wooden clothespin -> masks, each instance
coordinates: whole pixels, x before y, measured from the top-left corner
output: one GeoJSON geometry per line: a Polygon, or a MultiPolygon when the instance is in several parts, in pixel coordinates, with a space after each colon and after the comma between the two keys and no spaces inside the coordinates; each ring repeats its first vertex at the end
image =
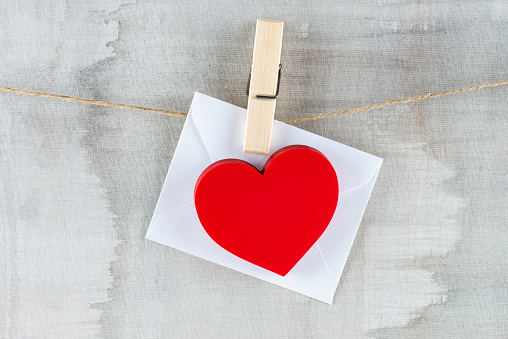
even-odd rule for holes
{"type": "Polygon", "coordinates": [[[267,155],[270,153],[270,147],[272,128],[280,78],[280,62],[283,27],[283,22],[281,21],[258,19],[257,23],[252,66],[248,94],[247,119],[243,151],[246,153],[251,153],[267,155]]]}

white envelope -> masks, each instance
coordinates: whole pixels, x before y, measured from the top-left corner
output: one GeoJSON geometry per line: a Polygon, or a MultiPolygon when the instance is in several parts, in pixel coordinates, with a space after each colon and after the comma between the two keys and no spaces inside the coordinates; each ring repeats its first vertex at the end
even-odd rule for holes
{"type": "Polygon", "coordinates": [[[283,277],[241,259],[223,249],[210,238],[201,225],[196,212],[193,198],[194,186],[201,172],[213,162],[227,158],[235,158],[244,160],[261,169],[269,156],[256,155],[243,153],[242,148],[247,110],[196,92],[185,123],[147,233],[146,238],[286,288],[327,303],[331,304],[343,269],[382,163],[382,159],[287,124],[274,120],[271,148],[272,153],[285,146],[296,144],[308,145],[317,149],[327,157],[334,167],[339,181],[339,201],[334,215],[328,227],[319,239],[287,275],[283,277]]]}

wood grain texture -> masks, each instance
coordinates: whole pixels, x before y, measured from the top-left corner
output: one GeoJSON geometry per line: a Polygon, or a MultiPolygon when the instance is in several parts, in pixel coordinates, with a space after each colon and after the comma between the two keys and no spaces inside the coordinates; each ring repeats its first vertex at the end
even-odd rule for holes
{"type": "Polygon", "coordinates": [[[258,19],[256,25],[256,32],[254,46],[252,66],[249,85],[247,109],[247,117],[243,149],[244,152],[257,154],[268,155],[270,152],[270,147],[276,102],[275,98],[277,93],[279,81],[279,69],[282,44],[283,22],[281,21],[258,19]]]}
{"type": "Polygon", "coordinates": [[[275,115],[276,99],[257,98],[253,96],[249,96],[248,101],[248,111],[246,123],[243,151],[247,153],[266,155],[270,154],[270,148],[274,115],[275,115]]]}
{"type": "MultiPolygon", "coordinates": [[[[183,124],[181,119],[135,112],[0,93],[0,293],[0,337],[139,337],[259,337],[486,338],[507,336],[508,307],[508,218],[506,213],[508,128],[507,89],[502,87],[305,123],[298,127],[386,158],[339,286],[332,307],[188,255],[145,241],[144,236],[183,124]]],[[[225,1],[160,2],[156,1],[8,1],[0,15],[0,78],[3,86],[186,112],[195,90],[246,107],[245,87],[251,63],[256,17],[277,18],[286,22],[281,62],[284,66],[275,119],[284,120],[372,104],[388,100],[470,86],[508,78],[507,6],[503,0],[414,2],[410,1],[331,1],[294,4],[266,1],[236,4],[225,1]]]]}
{"type": "Polygon", "coordinates": [[[283,27],[283,22],[274,20],[257,19],[256,24],[256,30],[253,53],[253,58],[250,81],[249,91],[251,95],[258,96],[275,96],[277,88],[278,78],[278,72],[280,61],[282,45],[283,27]]]}

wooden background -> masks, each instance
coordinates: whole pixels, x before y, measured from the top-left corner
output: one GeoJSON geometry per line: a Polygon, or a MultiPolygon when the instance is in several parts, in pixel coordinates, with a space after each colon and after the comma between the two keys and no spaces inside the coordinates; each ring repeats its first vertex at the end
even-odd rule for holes
{"type": "MultiPolygon", "coordinates": [[[[100,107],[0,92],[0,337],[25,338],[120,337],[124,338],[211,337],[269,337],[318,338],[347,337],[398,338],[403,337],[484,338],[508,336],[508,229],[507,206],[508,180],[508,87],[495,88],[300,124],[302,128],[386,159],[331,306],[143,239],[185,119],[151,113],[100,107]]],[[[195,90],[246,107],[245,89],[251,61],[256,17],[285,20],[282,56],[283,69],[276,118],[282,120],[355,107],[393,99],[508,79],[508,4],[505,0],[377,1],[264,1],[248,2],[89,0],[3,0],[0,15],[0,85],[186,112],[195,90]]]]}

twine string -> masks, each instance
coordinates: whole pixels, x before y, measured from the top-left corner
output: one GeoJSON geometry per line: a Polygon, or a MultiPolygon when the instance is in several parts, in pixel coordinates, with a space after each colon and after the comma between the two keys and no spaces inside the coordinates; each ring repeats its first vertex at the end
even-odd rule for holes
{"type": "Polygon", "coordinates": [[[0,87],[0,91],[32,96],[50,98],[68,101],[94,105],[101,106],[114,107],[118,108],[140,110],[144,111],[160,113],[172,116],[179,117],[185,117],[188,115],[186,113],[182,113],[160,109],[137,106],[131,105],[108,102],[68,96],[41,92],[36,92],[28,90],[22,89],[18,89],[6,87],[0,87]]]}
{"type": "Polygon", "coordinates": [[[469,87],[453,90],[429,94],[410,97],[401,99],[393,100],[388,101],[372,105],[366,106],[334,112],[315,115],[310,116],[302,118],[284,121],[285,123],[292,124],[307,121],[316,120],[338,115],[357,112],[372,110],[388,106],[399,104],[414,102],[422,100],[440,97],[457,94],[470,91],[473,91],[485,88],[499,86],[508,84],[508,80],[504,80],[506,81],[501,81],[490,83],[469,87]]]}
{"type": "MultiPolygon", "coordinates": [[[[308,121],[323,119],[333,116],[364,111],[372,110],[393,105],[408,103],[434,98],[457,94],[472,91],[479,90],[484,88],[500,86],[508,84],[508,80],[504,80],[470,87],[435,93],[428,94],[393,100],[366,106],[323,114],[313,115],[297,119],[287,120],[283,122],[293,124],[308,121]]],[[[177,117],[186,117],[187,113],[183,113],[160,109],[152,108],[123,104],[87,99],[62,95],[40,92],[36,92],[23,89],[18,89],[7,87],[0,87],[0,91],[18,94],[57,99],[62,100],[100,106],[114,107],[118,108],[139,110],[164,114],[177,117]]]]}

